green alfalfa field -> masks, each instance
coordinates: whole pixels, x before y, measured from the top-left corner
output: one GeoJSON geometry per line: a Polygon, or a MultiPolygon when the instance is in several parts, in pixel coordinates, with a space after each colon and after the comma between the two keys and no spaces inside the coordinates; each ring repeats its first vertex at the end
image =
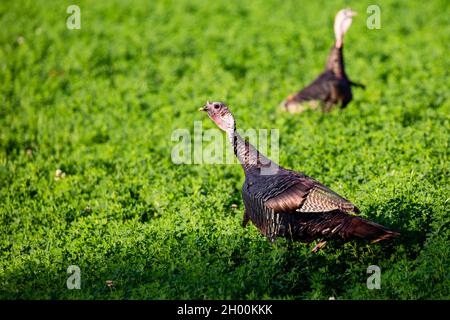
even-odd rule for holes
{"type": "Polygon", "coordinates": [[[1,1],[0,12],[0,299],[330,299],[450,299],[449,140],[450,136],[449,61],[450,26],[448,1],[260,1],[1,1]],[[176,143],[171,138],[176,129],[194,130],[194,121],[200,121],[204,130],[216,127],[205,114],[196,111],[207,100],[225,101],[234,113],[239,129],[279,129],[279,164],[310,175],[355,203],[361,210],[361,215],[402,233],[397,240],[372,245],[357,242],[329,244],[316,254],[310,252],[311,246],[280,239],[272,245],[252,226],[241,228],[243,206],[240,191],[244,178],[241,166],[222,164],[174,164],[170,155],[176,143]],[[323,68],[333,40],[332,24],[335,13],[346,6],[359,12],[345,38],[346,69],[352,80],[366,84],[366,90],[354,89],[354,99],[347,109],[324,114],[312,111],[296,116],[275,111],[280,101],[315,78],[323,68]],[[67,29],[67,6],[77,4],[81,11],[81,29],[67,29]],[[367,28],[367,6],[377,4],[381,10],[381,29],[367,28]],[[381,268],[381,289],[369,290],[366,284],[370,264],[381,268]],[[79,266],[81,289],[68,290],[69,265],[79,266]]]}

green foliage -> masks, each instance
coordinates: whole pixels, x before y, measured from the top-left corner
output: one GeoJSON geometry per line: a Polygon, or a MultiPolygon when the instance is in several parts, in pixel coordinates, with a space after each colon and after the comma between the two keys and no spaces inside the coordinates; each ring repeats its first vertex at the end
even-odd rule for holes
{"type": "Polygon", "coordinates": [[[358,1],[168,1],[78,1],[81,11],[81,30],[66,29],[68,1],[4,1],[0,3],[0,291],[1,299],[255,299],[259,298],[304,299],[450,299],[449,165],[450,109],[448,93],[450,27],[447,1],[381,1],[381,30],[366,29],[366,3],[358,1]],[[328,244],[319,254],[312,254],[308,245],[281,240],[272,245],[252,226],[240,228],[243,208],[240,192],[244,174],[238,165],[177,165],[171,162],[172,130],[183,127],[193,132],[193,121],[202,121],[205,129],[214,127],[210,120],[196,111],[207,100],[224,100],[230,105],[241,128],[280,129],[280,164],[315,177],[359,206],[364,216],[403,233],[399,240],[372,245],[362,243],[328,244]],[[333,41],[332,20],[338,9],[349,6],[359,12],[346,38],[345,55],[349,77],[367,85],[366,90],[354,89],[354,100],[346,110],[329,113],[309,112],[295,116],[273,112],[281,100],[313,79],[321,71],[333,41]],[[366,289],[366,268],[374,263],[382,268],[381,290],[366,289]],[[67,267],[73,264],[81,268],[81,290],[66,289],[67,267]],[[55,170],[60,169],[66,175],[55,179],[55,170]]]}

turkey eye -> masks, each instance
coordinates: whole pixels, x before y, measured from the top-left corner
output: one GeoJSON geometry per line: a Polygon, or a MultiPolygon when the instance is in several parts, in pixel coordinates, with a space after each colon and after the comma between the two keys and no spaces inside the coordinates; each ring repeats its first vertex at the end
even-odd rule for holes
{"type": "Polygon", "coordinates": [[[217,109],[221,106],[219,104],[215,104],[214,107],[216,109],[217,109]]]}

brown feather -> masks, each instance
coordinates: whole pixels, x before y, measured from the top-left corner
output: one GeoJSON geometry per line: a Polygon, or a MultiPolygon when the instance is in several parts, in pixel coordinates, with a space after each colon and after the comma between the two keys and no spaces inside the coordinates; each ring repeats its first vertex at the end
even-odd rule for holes
{"type": "Polygon", "coordinates": [[[276,212],[327,212],[335,210],[339,210],[350,213],[359,213],[359,209],[349,201],[318,182],[306,176],[297,176],[293,175],[291,179],[295,179],[296,183],[292,185],[281,193],[269,199],[265,202],[266,206],[273,209],[276,212]]]}

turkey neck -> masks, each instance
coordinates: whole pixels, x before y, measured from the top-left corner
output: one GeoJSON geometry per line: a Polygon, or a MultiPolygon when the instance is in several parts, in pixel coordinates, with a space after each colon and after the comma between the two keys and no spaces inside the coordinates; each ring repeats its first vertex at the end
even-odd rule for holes
{"type": "Polygon", "coordinates": [[[261,167],[268,167],[272,165],[271,160],[266,157],[262,154],[249,142],[244,140],[239,134],[236,130],[236,127],[227,131],[228,138],[233,147],[234,154],[236,155],[243,168],[246,175],[257,175],[261,173],[261,167]]]}
{"type": "Polygon", "coordinates": [[[337,44],[331,48],[326,67],[326,69],[332,71],[338,78],[342,78],[346,77],[344,66],[343,57],[343,47],[342,43],[339,47],[337,44]]]}

